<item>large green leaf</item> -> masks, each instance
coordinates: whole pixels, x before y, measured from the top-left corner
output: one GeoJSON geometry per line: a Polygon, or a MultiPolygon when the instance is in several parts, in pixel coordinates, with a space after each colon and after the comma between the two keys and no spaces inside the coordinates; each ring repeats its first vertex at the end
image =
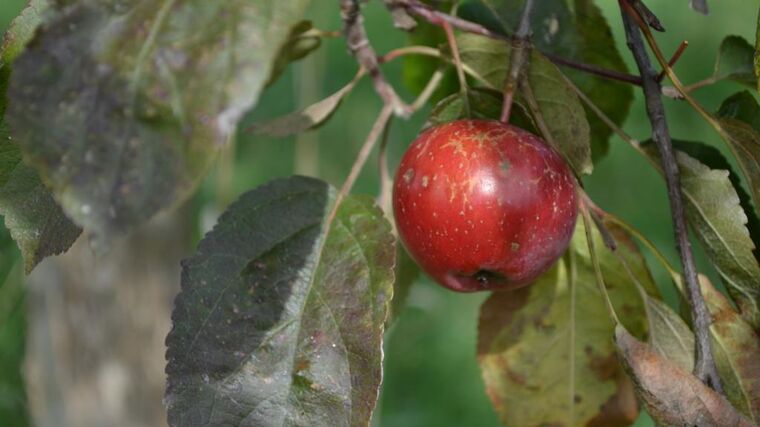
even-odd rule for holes
{"type": "Polygon", "coordinates": [[[751,427],[752,423],[731,405],[727,399],[701,382],[693,375],[656,353],[651,347],[635,338],[623,327],[618,325],[615,330],[615,342],[626,370],[635,382],[637,394],[649,413],[659,426],[722,426],[751,427]]]}
{"type": "MultiPolygon", "coordinates": [[[[637,407],[628,382],[618,362],[612,338],[614,327],[595,279],[583,228],[579,225],[570,248],[571,253],[560,263],[530,286],[509,292],[496,292],[482,305],[480,318],[478,353],[487,391],[505,426],[565,425],[569,426],[604,425],[629,425],[636,417],[637,407]]],[[[617,257],[604,249],[601,237],[595,232],[594,237],[606,283],[614,305],[626,325],[642,335],[646,331],[645,312],[641,296],[633,280],[617,257]]],[[[654,285],[643,258],[631,240],[619,230],[614,229],[621,253],[636,280],[648,291],[654,293],[654,285]]]]}
{"type": "Polygon", "coordinates": [[[8,121],[24,152],[53,191],[66,213],[79,224],[93,233],[95,246],[103,245],[109,237],[127,232],[160,210],[174,205],[190,194],[221,146],[234,135],[239,119],[255,104],[283,43],[287,40],[292,25],[300,21],[308,0],[270,2],[239,0],[216,2],[197,0],[136,0],[128,2],[112,0],[59,3],[30,46],[15,63],[8,95],[15,101],[9,105],[8,121]]]}
{"type": "MultiPolygon", "coordinates": [[[[593,168],[591,157],[589,124],[584,110],[576,94],[567,84],[557,68],[536,50],[531,50],[530,65],[527,76],[529,84],[538,103],[541,115],[559,149],[577,173],[590,173],[593,168]]],[[[501,90],[508,72],[511,49],[507,43],[472,34],[462,34],[457,37],[462,62],[479,74],[492,89],[501,90]]]]}
{"type": "Polygon", "coordinates": [[[26,271],[30,272],[44,257],[61,253],[68,249],[80,234],[81,230],[66,217],[34,170],[22,162],[20,148],[11,139],[3,119],[6,103],[5,89],[12,70],[12,63],[32,37],[48,4],[48,0],[33,0],[11,24],[5,36],[0,54],[0,214],[4,216],[5,224],[22,252],[24,258],[26,271]]]}
{"type": "Polygon", "coordinates": [[[324,182],[310,178],[294,177],[273,182],[243,195],[220,219],[216,227],[201,241],[196,255],[183,262],[182,290],[177,298],[173,318],[174,327],[167,339],[167,400],[170,425],[184,427],[218,425],[282,426],[367,426],[377,399],[382,370],[382,336],[392,294],[395,243],[390,225],[370,199],[350,197],[342,202],[333,221],[328,224],[337,193],[324,182]]]}
{"type": "MultiPolygon", "coordinates": [[[[681,175],[681,184],[684,195],[687,219],[705,249],[708,256],[726,284],[731,295],[741,308],[743,315],[754,324],[760,325],[760,266],[753,252],[755,247],[747,227],[748,218],[741,205],[739,196],[729,177],[729,171],[711,169],[685,153],[677,150],[676,157],[681,175]]],[[[647,144],[645,148],[655,163],[659,158],[654,144],[647,144]]]]}
{"type": "Polygon", "coordinates": [[[745,39],[739,36],[732,35],[725,38],[721,43],[715,65],[713,78],[717,80],[729,79],[756,88],[757,82],[753,66],[755,50],[745,39]]]}
{"type": "MultiPolygon", "coordinates": [[[[626,72],[627,68],[617,48],[609,26],[600,10],[592,0],[543,0],[535,3],[531,17],[533,33],[532,41],[539,50],[565,59],[583,63],[589,63],[608,69],[626,72]]],[[[633,88],[627,84],[593,76],[585,72],[563,67],[562,71],[599,107],[618,125],[622,124],[633,100],[633,88]]],[[[466,2],[461,13],[493,29],[495,20],[501,22],[502,32],[510,32],[516,27],[525,1],[503,0],[480,0],[466,2]],[[473,13],[473,9],[480,9],[479,13],[473,13]]],[[[613,131],[593,114],[587,114],[591,131],[592,152],[595,160],[605,154],[608,148],[608,141],[613,131]]]]}

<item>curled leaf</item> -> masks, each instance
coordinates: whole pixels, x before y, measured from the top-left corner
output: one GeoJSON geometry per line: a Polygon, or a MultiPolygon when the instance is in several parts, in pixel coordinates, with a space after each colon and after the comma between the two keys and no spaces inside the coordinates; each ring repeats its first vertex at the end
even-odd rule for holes
{"type": "Polygon", "coordinates": [[[363,73],[359,73],[352,81],[335,93],[326,98],[299,111],[282,116],[262,121],[254,124],[246,130],[254,134],[281,138],[298,134],[317,127],[329,119],[338,107],[343,99],[351,92],[363,73]]]}
{"type": "Polygon", "coordinates": [[[654,420],[659,424],[669,426],[700,426],[704,425],[717,426],[751,427],[752,423],[732,406],[725,398],[705,385],[690,373],[683,370],[675,364],[660,356],[647,345],[636,339],[622,326],[618,325],[615,329],[615,342],[626,370],[634,382],[638,397],[654,420]]]}

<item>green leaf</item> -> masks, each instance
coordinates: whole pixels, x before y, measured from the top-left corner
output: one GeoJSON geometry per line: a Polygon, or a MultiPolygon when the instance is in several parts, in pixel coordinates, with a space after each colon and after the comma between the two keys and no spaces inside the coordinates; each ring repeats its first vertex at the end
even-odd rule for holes
{"type": "Polygon", "coordinates": [[[725,99],[722,103],[717,113],[718,117],[736,119],[746,123],[756,130],[760,131],[760,106],[755,98],[750,92],[745,90],[736,93],[725,99]]]}
{"type": "MultiPolygon", "coordinates": [[[[527,76],[542,115],[556,144],[575,171],[580,174],[589,174],[593,168],[591,157],[589,124],[584,110],[576,94],[567,84],[558,69],[536,50],[531,50],[530,65],[527,76]]],[[[511,48],[507,43],[472,34],[462,34],[457,37],[462,62],[479,74],[491,88],[498,91],[502,88],[508,71],[511,48]]]]}
{"type": "Polygon", "coordinates": [[[25,271],[29,273],[44,257],[60,254],[69,249],[81,233],[81,229],[71,222],[56,203],[50,192],[43,184],[34,170],[22,162],[19,148],[6,137],[0,136],[0,214],[4,216],[6,227],[21,250],[24,260],[25,271]]]}
{"type": "Polygon", "coordinates": [[[686,372],[692,372],[694,365],[694,334],[686,323],[665,303],[647,295],[646,300],[647,311],[650,321],[650,344],[653,350],[660,356],[668,360],[686,372]]]}
{"type": "Polygon", "coordinates": [[[618,325],[615,330],[615,342],[626,370],[635,383],[637,394],[651,416],[658,425],[673,426],[691,426],[695,425],[750,427],[752,423],[740,413],[722,396],[704,384],[689,372],[683,370],[675,364],[660,356],[647,345],[636,339],[622,326],[618,325]]]}
{"type": "MultiPolygon", "coordinates": [[[[493,90],[480,88],[472,88],[468,93],[470,112],[469,118],[498,120],[500,116],[502,107],[502,94],[493,90]]],[[[467,118],[460,93],[456,93],[445,98],[436,104],[427,120],[426,127],[435,126],[458,119],[467,118]]],[[[512,114],[510,118],[511,123],[534,134],[538,134],[525,106],[523,101],[519,96],[514,101],[517,108],[513,108],[512,114]]]]}
{"type": "Polygon", "coordinates": [[[269,2],[238,0],[215,2],[196,0],[137,0],[129,2],[106,0],[78,2],[56,9],[27,50],[16,60],[9,90],[13,103],[9,106],[8,121],[24,153],[52,189],[68,216],[93,233],[95,247],[102,247],[112,236],[125,233],[163,209],[171,207],[189,196],[215,156],[216,150],[234,135],[238,121],[255,104],[292,25],[301,19],[308,0],[269,2]]]}
{"type": "Polygon", "coordinates": [[[328,97],[302,109],[302,110],[279,117],[266,120],[256,123],[249,127],[247,130],[254,134],[281,138],[294,135],[316,128],[328,120],[339,106],[342,100],[351,92],[361,76],[359,75],[338,91],[328,97]]]}
{"type": "Polygon", "coordinates": [[[713,78],[717,80],[729,79],[749,86],[754,88],[758,85],[753,66],[755,50],[745,39],[739,36],[732,35],[725,38],[721,43],[716,61],[713,78]]]}
{"type": "Polygon", "coordinates": [[[22,51],[34,33],[41,20],[41,16],[48,7],[47,0],[35,0],[13,21],[6,33],[0,54],[0,215],[4,215],[5,225],[21,250],[24,260],[25,270],[28,274],[45,257],[62,253],[70,247],[81,233],[81,229],[76,226],[65,216],[48,189],[44,186],[36,172],[22,162],[22,157],[18,145],[11,141],[8,131],[2,117],[6,104],[5,89],[11,74],[11,64],[22,51]]]}
{"type": "MultiPolygon", "coordinates": [[[[505,426],[563,425],[568,426],[604,425],[630,425],[637,416],[637,406],[628,383],[618,362],[612,338],[614,326],[598,288],[589,256],[583,228],[579,226],[573,239],[569,255],[534,284],[514,291],[494,293],[482,306],[479,327],[478,355],[487,391],[505,426]]],[[[603,249],[601,237],[594,233],[604,277],[614,305],[629,327],[643,335],[646,327],[643,303],[636,286],[617,257],[603,249]]],[[[653,283],[643,258],[631,240],[618,229],[614,229],[620,252],[631,269],[633,276],[645,288],[653,290],[653,283]]]]}
{"type": "MultiPolygon", "coordinates": [[[[740,203],[740,199],[729,178],[729,171],[711,169],[685,153],[677,150],[676,158],[681,174],[681,184],[684,196],[687,219],[710,259],[724,281],[731,295],[741,308],[743,315],[754,324],[760,325],[760,266],[754,254],[755,246],[746,227],[748,219],[740,203]]],[[[653,144],[648,144],[644,147],[655,163],[659,161],[659,156],[653,144]]],[[[657,170],[663,173],[658,163],[657,170]]]]}
{"type": "Polygon", "coordinates": [[[324,182],[312,178],[294,177],[275,181],[245,194],[224,213],[215,228],[202,240],[195,255],[183,262],[181,290],[172,315],[174,326],[167,339],[167,402],[170,425],[183,427],[221,425],[282,426],[367,426],[377,398],[382,372],[382,337],[392,295],[395,244],[390,225],[369,198],[349,197],[342,202],[332,223],[328,224],[337,192],[324,182]]]}
{"type": "MultiPolygon", "coordinates": [[[[540,51],[566,59],[584,63],[591,63],[604,68],[623,72],[627,72],[627,68],[619,52],[610,28],[600,9],[590,0],[543,0],[535,3],[531,17],[534,44],[540,51]]],[[[619,126],[626,118],[633,99],[633,89],[631,85],[593,76],[587,73],[564,67],[560,70],[568,77],[600,108],[619,126]]],[[[500,20],[502,28],[515,29],[525,1],[503,0],[483,0],[468,2],[468,4],[480,4],[483,10],[472,18],[492,29],[497,26],[493,20],[500,20]],[[485,13],[490,10],[492,14],[485,13]]],[[[608,141],[612,133],[611,129],[593,114],[587,114],[591,133],[591,144],[594,161],[600,158],[608,151],[608,141]]]]}
{"type": "Polygon", "coordinates": [[[320,47],[322,41],[319,35],[312,31],[314,27],[310,21],[301,21],[294,25],[291,30],[286,41],[281,48],[274,61],[266,86],[273,84],[282,74],[287,68],[290,63],[302,59],[320,47]]]}
{"type": "Polygon", "coordinates": [[[747,416],[756,424],[760,424],[760,366],[760,339],[752,326],[743,319],[732,307],[726,298],[714,288],[706,277],[700,276],[700,282],[702,291],[713,320],[711,325],[712,347],[714,349],[716,364],[720,374],[727,397],[732,402],[734,406],[747,416]]]}

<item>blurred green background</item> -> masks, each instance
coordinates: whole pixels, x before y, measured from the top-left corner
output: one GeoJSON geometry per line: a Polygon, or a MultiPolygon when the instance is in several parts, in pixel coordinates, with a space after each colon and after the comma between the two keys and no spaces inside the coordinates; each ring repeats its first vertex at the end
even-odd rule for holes
{"type": "MultiPolygon", "coordinates": [[[[386,344],[385,383],[374,422],[374,426],[498,426],[498,420],[485,395],[475,355],[476,325],[479,306],[487,294],[464,295],[448,292],[423,279],[413,287],[405,309],[389,331],[386,344]]],[[[197,238],[212,224],[218,213],[241,193],[271,179],[295,173],[317,175],[337,186],[342,182],[381,105],[368,80],[364,79],[326,126],[300,137],[281,140],[254,138],[241,131],[237,142],[223,155],[192,202],[197,219],[197,238]]],[[[646,162],[619,139],[611,139],[609,154],[595,165],[594,174],[585,180],[589,193],[600,206],[638,227],[677,265],[664,182],[646,162]]],[[[674,51],[683,39],[691,44],[675,68],[683,82],[690,83],[710,76],[718,46],[725,35],[737,34],[754,43],[758,0],[711,1],[711,14],[705,17],[689,9],[687,0],[651,0],[646,2],[669,31],[656,35],[666,55],[674,51]]],[[[341,39],[327,39],[315,54],[293,65],[276,84],[267,91],[241,128],[257,119],[283,114],[327,96],[349,81],[358,68],[341,39]]],[[[665,100],[672,135],[676,138],[706,142],[729,154],[711,128],[684,102],[665,100]]],[[[394,29],[380,1],[370,1],[365,10],[370,39],[380,54],[405,43],[406,34],[394,29]]],[[[423,124],[427,110],[406,121],[396,120],[392,127],[389,156],[392,167],[423,124]]],[[[338,30],[340,25],[336,2],[314,1],[309,16],[320,30],[338,30]]],[[[611,25],[616,42],[631,71],[635,68],[624,42],[617,1],[597,1],[611,25]]],[[[727,81],[698,91],[695,97],[709,110],[715,110],[723,99],[743,87],[727,81]]],[[[647,140],[650,131],[639,90],[637,95],[624,129],[638,139],[647,140]]],[[[358,181],[354,192],[376,195],[378,191],[378,169],[373,156],[358,181]]],[[[25,4],[25,0],[1,0],[0,5],[0,29],[4,29],[25,4]]],[[[382,67],[403,97],[409,101],[413,96],[401,84],[401,61],[395,61],[382,67]]],[[[668,279],[649,253],[650,266],[661,288],[668,286],[668,279]]],[[[700,270],[715,275],[696,245],[700,270]]],[[[645,415],[637,425],[652,425],[645,415]]]]}

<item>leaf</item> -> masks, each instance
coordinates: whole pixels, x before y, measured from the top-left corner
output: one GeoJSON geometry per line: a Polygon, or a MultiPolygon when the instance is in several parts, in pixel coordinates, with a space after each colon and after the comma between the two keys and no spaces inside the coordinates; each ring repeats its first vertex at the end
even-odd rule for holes
{"type": "Polygon", "coordinates": [[[717,80],[729,79],[749,86],[753,88],[757,86],[757,79],[755,75],[753,66],[755,50],[745,39],[739,36],[732,35],[725,38],[721,43],[716,61],[713,78],[717,80]]]}
{"type": "MultiPolygon", "coordinates": [[[[582,106],[574,91],[568,86],[557,68],[536,50],[531,50],[530,65],[527,77],[539,106],[540,111],[559,149],[576,172],[587,174],[594,168],[591,159],[589,125],[582,106]]],[[[507,43],[471,34],[462,34],[457,37],[462,62],[482,76],[492,89],[498,90],[502,87],[508,71],[509,63],[505,58],[509,58],[511,49],[507,43]]]]}
{"type": "Polygon", "coordinates": [[[183,427],[217,425],[284,426],[367,426],[377,398],[382,372],[382,336],[392,294],[395,244],[390,225],[369,198],[348,197],[342,202],[332,223],[327,224],[337,193],[328,184],[312,178],[296,177],[274,181],[245,194],[224,213],[215,228],[202,240],[195,255],[182,263],[182,291],[177,298],[173,315],[174,326],[167,339],[167,402],[170,425],[183,427]]]}
{"type": "Polygon", "coordinates": [[[715,355],[716,364],[720,374],[727,397],[734,405],[738,409],[752,420],[755,425],[760,424],[760,357],[760,338],[750,325],[731,306],[727,299],[715,289],[706,277],[700,275],[701,289],[713,319],[711,326],[712,345],[715,355]]]}
{"type": "MultiPolygon", "coordinates": [[[[623,72],[627,72],[627,68],[619,52],[610,28],[600,9],[590,0],[544,0],[534,3],[531,16],[534,46],[542,52],[582,63],[591,63],[604,68],[623,72]]],[[[600,108],[619,126],[626,118],[633,99],[633,88],[627,84],[593,76],[587,73],[562,66],[561,71],[568,77],[600,108]]],[[[475,16],[476,21],[493,29],[497,26],[493,21],[500,20],[503,33],[503,28],[515,29],[525,1],[503,0],[481,0],[467,4],[483,5],[477,9],[485,9],[475,16]],[[490,10],[491,14],[485,13],[490,10]]],[[[608,141],[612,133],[611,129],[593,114],[587,114],[590,127],[592,152],[594,160],[601,158],[608,151],[608,141]]]]}
{"type": "Polygon", "coordinates": [[[646,296],[647,311],[650,321],[650,344],[653,351],[663,358],[668,360],[686,372],[692,372],[694,365],[694,334],[686,323],[665,303],[652,297],[646,296]]]}
{"type": "Polygon", "coordinates": [[[329,119],[339,106],[342,100],[351,92],[361,75],[357,75],[352,81],[335,93],[326,98],[299,111],[282,116],[262,121],[254,124],[247,129],[254,134],[281,138],[298,134],[317,127],[329,119]]]}
{"type": "Polygon", "coordinates": [[[51,188],[64,210],[73,220],[93,233],[94,247],[102,248],[112,236],[123,234],[160,211],[184,200],[193,190],[215,156],[218,148],[234,135],[238,120],[254,105],[269,76],[273,63],[293,24],[301,19],[308,0],[274,2],[177,0],[137,0],[129,2],[108,0],[100,1],[77,1],[55,9],[28,49],[17,59],[9,90],[12,100],[7,119],[24,153],[51,188]]]}
{"type": "Polygon", "coordinates": [[[290,63],[304,58],[321,46],[321,38],[313,32],[313,24],[309,21],[300,21],[292,27],[286,41],[281,48],[274,61],[266,86],[272,85],[281,75],[287,68],[290,63]]]}
{"type": "Polygon", "coordinates": [[[659,425],[687,426],[696,425],[749,427],[753,424],[742,415],[723,397],[702,383],[695,377],[657,354],[647,345],[639,341],[621,326],[615,328],[615,340],[623,363],[628,373],[635,383],[637,394],[651,416],[659,425]]]}
{"type": "MultiPolygon", "coordinates": [[[[614,327],[595,280],[583,229],[579,225],[571,245],[571,254],[531,286],[508,292],[496,292],[482,305],[479,326],[478,354],[487,392],[505,426],[521,426],[557,425],[572,426],[599,425],[630,425],[637,416],[637,406],[628,382],[618,362],[611,337],[614,327]],[[577,266],[577,279],[573,281],[572,262],[577,266]]],[[[625,323],[642,335],[646,329],[644,308],[637,288],[618,259],[607,251],[600,251],[601,265],[609,292],[617,311],[625,314],[625,323]]],[[[636,278],[645,288],[654,288],[643,258],[631,240],[618,229],[613,229],[620,245],[619,250],[636,278]]],[[[601,237],[595,232],[594,237],[598,248],[602,247],[601,237]]]]}
{"type": "Polygon", "coordinates": [[[5,225],[21,250],[24,260],[25,271],[29,273],[43,258],[61,253],[67,250],[81,234],[81,230],[68,219],[54,200],[52,194],[43,184],[34,170],[22,162],[20,148],[12,142],[2,116],[6,106],[5,91],[7,80],[11,74],[11,64],[20,53],[33,34],[48,4],[46,0],[35,0],[12,22],[5,36],[0,54],[0,214],[4,216],[5,225]]]}
{"type": "Polygon", "coordinates": [[[755,98],[750,92],[745,90],[736,93],[725,99],[722,103],[717,113],[718,117],[736,119],[746,123],[756,130],[760,130],[760,107],[755,98]]]}
{"type": "Polygon", "coordinates": [[[4,116],[5,108],[5,96],[11,72],[11,64],[29,42],[33,36],[42,19],[42,16],[49,7],[49,0],[30,0],[28,6],[11,22],[4,35],[0,49],[0,99],[0,119],[4,116]]]}
{"type": "Polygon", "coordinates": [[[48,189],[42,183],[34,170],[22,162],[18,147],[6,137],[0,140],[0,214],[4,216],[6,227],[21,250],[24,260],[25,272],[29,273],[45,257],[60,254],[69,249],[81,233],[81,229],[71,222],[56,203],[48,189]]]}
{"type": "MultiPolygon", "coordinates": [[[[470,112],[470,118],[499,120],[502,107],[502,95],[498,92],[492,90],[480,88],[472,88],[468,93],[470,112]]],[[[467,118],[462,100],[461,94],[457,93],[445,98],[435,105],[424,127],[435,126],[458,119],[467,118]]],[[[538,133],[528,114],[528,110],[524,105],[524,101],[517,96],[514,104],[520,108],[514,108],[510,120],[512,124],[538,135],[538,133]]]]}
{"type": "MultiPolygon", "coordinates": [[[[741,308],[743,315],[754,324],[760,325],[760,266],[754,254],[755,246],[746,227],[748,219],[740,203],[740,199],[729,178],[729,171],[711,169],[685,153],[677,150],[676,158],[681,174],[681,183],[685,204],[687,219],[710,259],[724,281],[731,295],[741,308]]],[[[654,162],[659,165],[659,157],[654,144],[646,144],[645,149],[654,162]]],[[[662,173],[660,166],[656,169],[662,173]]],[[[682,141],[677,145],[684,146],[682,141]]]]}

